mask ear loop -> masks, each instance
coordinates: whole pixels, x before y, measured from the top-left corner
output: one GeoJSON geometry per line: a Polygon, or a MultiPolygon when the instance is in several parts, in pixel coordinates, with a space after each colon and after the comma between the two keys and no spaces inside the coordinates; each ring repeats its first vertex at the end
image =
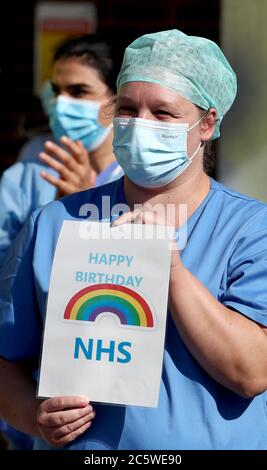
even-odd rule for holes
{"type": "Polygon", "coordinates": [[[201,140],[198,146],[195,151],[191,157],[189,157],[190,163],[191,163],[194,158],[197,154],[199,150],[202,145],[202,144],[201,140]]]}
{"type": "Polygon", "coordinates": [[[209,112],[209,108],[203,116],[201,116],[201,117],[194,125],[187,129],[187,132],[191,131],[191,130],[197,126],[208,114],[209,112]]]}
{"type": "MultiPolygon", "coordinates": [[[[191,131],[194,128],[208,115],[209,111],[209,108],[206,113],[202,116],[201,117],[196,123],[187,130],[187,132],[191,131]]],[[[190,163],[192,163],[192,161],[197,154],[201,146],[203,146],[203,142],[201,140],[198,146],[195,151],[191,157],[189,157],[190,163]]]]}

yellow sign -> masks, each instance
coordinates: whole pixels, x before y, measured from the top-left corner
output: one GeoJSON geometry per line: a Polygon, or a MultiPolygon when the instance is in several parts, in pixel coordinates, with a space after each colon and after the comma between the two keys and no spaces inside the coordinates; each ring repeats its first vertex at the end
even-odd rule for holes
{"type": "Polygon", "coordinates": [[[39,96],[43,83],[51,78],[53,53],[58,45],[68,38],[85,34],[95,33],[96,29],[97,16],[95,4],[88,2],[87,3],[73,2],[65,3],[59,2],[54,3],[42,2],[36,6],[35,15],[35,27],[34,82],[34,92],[39,96]]]}

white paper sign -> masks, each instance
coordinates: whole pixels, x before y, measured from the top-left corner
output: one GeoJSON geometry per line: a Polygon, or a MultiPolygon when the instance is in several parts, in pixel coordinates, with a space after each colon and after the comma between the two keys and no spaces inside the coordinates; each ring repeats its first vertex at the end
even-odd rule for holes
{"type": "Polygon", "coordinates": [[[171,253],[166,228],[152,240],[151,235],[156,226],[128,224],[112,228],[107,223],[65,221],[61,230],[54,258],[49,291],[38,395],[44,397],[86,394],[91,401],[152,407],[157,407],[162,369],[171,253]]]}

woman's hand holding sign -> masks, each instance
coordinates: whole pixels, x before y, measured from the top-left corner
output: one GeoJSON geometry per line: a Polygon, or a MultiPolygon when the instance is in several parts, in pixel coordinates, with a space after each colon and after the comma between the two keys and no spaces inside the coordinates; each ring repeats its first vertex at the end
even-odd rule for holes
{"type": "MultiPolygon", "coordinates": [[[[144,210],[134,210],[130,212],[125,213],[112,222],[112,227],[114,227],[127,223],[145,224],[156,225],[164,225],[172,227],[176,225],[174,220],[175,216],[175,213],[171,219],[169,215],[164,209],[161,214],[160,211],[147,210],[144,207],[144,210]]],[[[179,268],[184,268],[181,260],[176,242],[173,239],[172,246],[171,266],[171,270],[179,268]]]]}
{"type": "Polygon", "coordinates": [[[62,447],[74,440],[92,426],[92,421],[95,416],[95,412],[90,404],[87,397],[79,396],[66,396],[64,397],[56,397],[50,398],[42,402],[37,413],[37,425],[41,436],[46,442],[54,447],[62,447]]]}

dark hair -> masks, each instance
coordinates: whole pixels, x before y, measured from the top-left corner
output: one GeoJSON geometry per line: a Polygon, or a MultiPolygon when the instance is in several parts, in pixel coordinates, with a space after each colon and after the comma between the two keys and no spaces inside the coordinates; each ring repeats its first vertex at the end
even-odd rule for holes
{"type": "Polygon", "coordinates": [[[213,141],[209,141],[205,143],[204,148],[203,167],[206,174],[210,176],[215,174],[214,173],[216,168],[216,156],[215,154],[213,141]]]}
{"type": "Polygon", "coordinates": [[[54,62],[60,59],[74,57],[78,58],[83,63],[93,68],[98,71],[100,77],[113,93],[116,93],[116,80],[117,74],[115,70],[112,45],[108,44],[104,38],[96,34],[90,34],[70,39],[59,45],[54,54],[53,60],[54,62]]]}
{"type": "MultiPolygon", "coordinates": [[[[216,158],[214,148],[214,141],[206,141],[204,145],[204,146],[203,167],[206,174],[209,175],[214,175],[216,164],[216,158]]],[[[202,117],[206,115],[208,111],[196,105],[199,111],[200,117],[202,117]]]]}

